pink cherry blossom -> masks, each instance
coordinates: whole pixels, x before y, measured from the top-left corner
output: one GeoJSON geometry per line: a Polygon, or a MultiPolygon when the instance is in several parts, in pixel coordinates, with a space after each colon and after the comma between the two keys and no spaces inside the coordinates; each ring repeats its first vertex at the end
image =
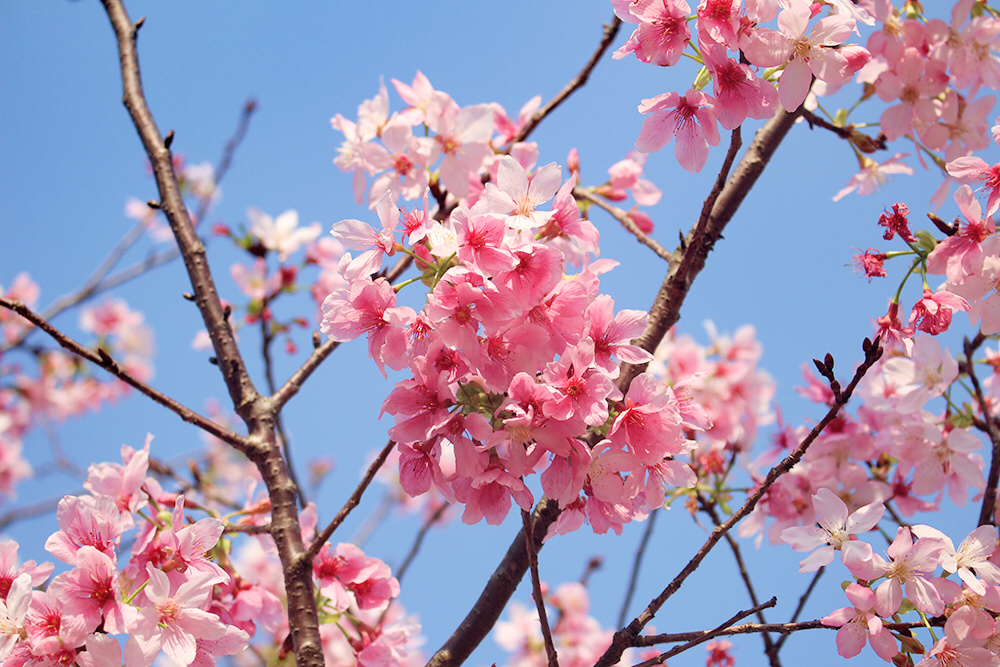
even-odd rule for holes
{"type": "Polygon", "coordinates": [[[246,212],[251,223],[250,233],[259,239],[264,248],[277,252],[279,261],[284,262],[303,245],[307,245],[319,237],[321,230],[320,224],[316,221],[307,227],[299,227],[298,213],[294,210],[287,210],[274,219],[258,209],[252,208],[246,212]]]}
{"type": "Polygon", "coordinates": [[[870,503],[848,515],[848,509],[844,501],[829,489],[821,488],[813,495],[812,502],[820,527],[794,527],[783,530],[780,537],[796,551],[809,551],[819,546],[824,545],[800,563],[800,572],[810,572],[832,562],[835,550],[841,550],[844,564],[853,572],[860,571],[872,554],[871,545],[852,539],[855,535],[867,532],[877,524],[884,512],[884,506],[880,503],[870,503]]]}
{"type": "Polygon", "coordinates": [[[703,92],[691,89],[682,97],[676,92],[662,94],[650,99],[643,100],[639,107],[639,113],[650,115],[645,119],[635,146],[638,150],[648,153],[658,151],[676,137],[675,155],[680,165],[690,172],[698,172],[703,168],[708,156],[708,145],[717,146],[720,140],[714,109],[715,99],[703,92]]]}
{"type": "Polygon", "coordinates": [[[852,658],[858,655],[869,640],[877,655],[888,662],[899,652],[895,639],[883,626],[882,621],[874,612],[875,602],[875,595],[870,589],[851,582],[844,591],[854,607],[838,609],[822,619],[823,625],[830,627],[839,627],[836,642],[839,655],[845,658],[852,658]]]}

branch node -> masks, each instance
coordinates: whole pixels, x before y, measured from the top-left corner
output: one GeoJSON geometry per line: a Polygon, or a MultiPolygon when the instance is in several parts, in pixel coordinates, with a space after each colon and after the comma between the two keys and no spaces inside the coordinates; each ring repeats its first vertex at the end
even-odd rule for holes
{"type": "Polygon", "coordinates": [[[318,349],[322,343],[320,334],[318,331],[314,331],[312,335],[312,343],[314,349],[318,349]]]}
{"type": "Polygon", "coordinates": [[[153,200],[149,200],[146,202],[148,207],[155,210],[160,210],[161,208],[161,204],[157,201],[153,200]]]}
{"type": "Polygon", "coordinates": [[[145,17],[140,17],[135,23],[133,27],[133,29],[137,32],[143,26],[145,21],[145,17]]]}
{"type": "Polygon", "coordinates": [[[213,365],[218,366],[219,364],[218,358],[214,356],[208,358],[209,363],[213,365]]]}
{"type": "Polygon", "coordinates": [[[175,134],[173,129],[170,129],[164,139],[164,147],[169,150],[173,142],[175,134]]]}
{"type": "Polygon", "coordinates": [[[191,302],[195,302],[195,296],[189,292],[185,292],[181,294],[183,298],[191,302]]]}

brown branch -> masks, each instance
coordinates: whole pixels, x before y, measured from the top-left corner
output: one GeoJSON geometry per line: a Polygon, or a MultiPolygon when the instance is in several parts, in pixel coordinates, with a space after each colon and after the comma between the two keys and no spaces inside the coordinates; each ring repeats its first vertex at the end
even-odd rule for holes
{"type": "Polygon", "coordinates": [[[525,537],[525,546],[528,556],[532,587],[532,594],[539,617],[539,623],[547,658],[548,667],[558,667],[558,657],[553,641],[546,611],[538,568],[537,555],[532,538],[532,515],[526,510],[521,510],[523,528],[522,532],[525,537]]]}
{"type": "Polygon", "coordinates": [[[324,662],[311,569],[304,567],[300,557],[304,550],[298,513],[296,491],[276,439],[274,419],[276,411],[271,401],[258,394],[247,371],[211,275],[204,246],[197,234],[182,199],[169,148],[160,134],[143,93],[136,47],[137,32],[142,22],[133,24],[120,0],[102,0],[117,39],[123,89],[123,100],[151,163],[160,198],[159,204],[171,226],[191,282],[196,302],[212,342],[218,364],[236,411],[248,427],[246,454],[258,469],[267,488],[272,510],[271,530],[282,565],[292,641],[298,667],[322,667],[324,662]]]}
{"type": "Polygon", "coordinates": [[[592,71],[614,40],[621,25],[621,21],[616,15],[610,24],[606,24],[603,28],[603,37],[594,53],[578,74],[554,97],[543,107],[536,111],[511,141],[508,147],[525,140],[534,130],[538,124],[577,90],[586,84],[592,71]]]}
{"type": "Polygon", "coordinates": [[[991,442],[991,458],[985,491],[982,502],[978,525],[996,524],[995,518],[998,482],[1000,484],[1000,435],[998,431],[995,418],[991,416],[988,404],[980,383],[974,371],[973,355],[987,338],[980,332],[974,340],[964,339],[963,347],[966,362],[963,366],[972,384],[975,396],[983,415],[985,431],[991,442]]]}
{"type": "MultiPolygon", "coordinates": [[[[820,578],[825,571],[825,566],[821,566],[814,575],[806,589],[800,598],[795,610],[791,616],[790,623],[796,622],[804,608],[806,603],[817,584],[820,578]]],[[[775,644],[776,650],[780,650],[790,634],[784,633],[775,644]]]]}
{"type": "Polygon", "coordinates": [[[301,556],[302,562],[311,566],[313,560],[322,547],[352,511],[360,502],[363,495],[379,470],[382,466],[395,445],[395,441],[389,440],[369,467],[364,477],[345,504],[331,522],[320,532],[301,556]]]}
{"type": "MultiPolygon", "coordinates": [[[[642,636],[637,638],[637,646],[651,646],[662,643],[689,641],[700,638],[711,632],[715,636],[722,636],[763,632],[781,633],[784,637],[798,631],[816,629],[839,630],[838,627],[824,625],[820,620],[779,624],[764,624],[748,623],[729,627],[719,632],[712,630],[642,636]]],[[[884,628],[898,632],[926,627],[923,621],[902,623],[883,623],[884,628]]],[[[946,621],[943,617],[927,618],[930,625],[936,627],[942,627],[946,621]]]]}
{"type": "MultiPolygon", "coordinates": [[[[726,533],[724,537],[734,557],[740,576],[749,595],[751,603],[757,608],[760,604],[756,592],[738,544],[731,534],[726,533]]],[[[780,661],[778,655],[778,648],[771,638],[769,633],[763,631],[762,636],[765,652],[772,667],[780,667],[780,661]]],[[[709,516],[716,527],[720,526],[722,522],[714,504],[710,503],[700,492],[696,495],[701,508],[709,516]]],[[[767,624],[762,608],[757,611],[757,616],[761,624],[767,624]]]]}
{"type": "Polygon", "coordinates": [[[748,497],[743,506],[728,519],[713,530],[709,538],[664,590],[650,602],[646,609],[626,627],[616,633],[611,645],[594,667],[609,667],[619,661],[624,650],[635,645],[635,641],[644,627],[652,620],[656,613],[671,596],[678,591],[688,576],[693,573],[722,537],[743,518],[748,515],[775,481],[797,464],[813,442],[836,417],[847,402],[864,375],[881,356],[882,352],[877,340],[873,343],[866,339],[864,345],[865,358],[856,371],[850,384],[840,392],[834,404],[823,418],[810,432],[798,447],[783,460],[772,468],[756,490],[748,497]]]}
{"type": "Polygon", "coordinates": [[[655,523],[655,519],[660,514],[655,509],[650,515],[644,532],[639,545],[636,551],[630,576],[628,585],[619,615],[617,625],[620,626],[624,625],[630,604],[636,588],[642,560],[649,543],[655,523]]]}
{"type": "Polygon", "coordinates": [[[397,581],[401,581],[406,572],[418,553],[423,541],[430,529],[441,518],[444,513],[451,505],[444,501],[431,515],[424,523],[419,531],[409,552],[401,565],[397,568],[396,577],[397,581]]]}
{"type": "Polygon", "coordinates": [[[573,197],[579,200],[584,200],[606,211],[631,233],[636,237],[639,242],[653,250],[657,256],[669,262],[674,259],[674,255],[656,241],[642,231],[632,219],[628,212],[618,207],[609,204],[584,188],[578,186],[573,189],[573,197]]]}
{"type": "MultiPolygon", "coordinates": [[[[59,498],[54,498],[43,500],[33,504],[14,508],[0,515],[0,530],[4,529],[9,525],[20,520],[32,518],[50,513],[57,508],[62,496],[59,498]]],[[[82,489],[79,493],[83,493],[82,489]]]]}
{"type": "Polygon", "coordinates": [[[752,614],[759,613],[764,609],[775,606],[777,598],[773,597],[763,604],[757,605],[750,609],[739,612],[729,619],[715,628],[707,631],[697,637],[691,639],[684,644],[634,666],[635,667],[651,667],[663,663],[668,659],[689,649],[722,634],[735,623],[752,614]]]}
{"type": "Polygon", "coordinates": [[[19,301],[12,301],[0,296],[0,305],[16,313],[36,326],[47,334],[61,346],[74,354],[95,364],[179,416],[185,421],[198,427],[241,451],[245,451],[248,445],[245,438],[228,430],[139,380],[125,370],[101,348],[96,352],[87,348],[54,327],[39,315],[19,301]]]}

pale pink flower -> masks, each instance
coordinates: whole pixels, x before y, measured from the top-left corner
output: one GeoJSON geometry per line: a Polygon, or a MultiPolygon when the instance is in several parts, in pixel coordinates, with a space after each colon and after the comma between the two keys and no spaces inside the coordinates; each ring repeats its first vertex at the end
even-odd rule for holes
{"type": "Polygon", "coordinates": [[[182,665],[190,665],[196,658],[196,639],[220,639],[226,632],[226,627],[215,614],[205,611],[201,607],[209,600],[213,585],[220,582],[218,577],[205,573],[199,573],[177,586],[172,586],[166,574],[148,564],[149,583],[143,591],[148,602],[138,610],[135,622],[134,635],[144,655],[156,655],[161,649],[172,659],[182,665]]]}
{"type": "Polygon", "coordinates": [[[913,174],[913,169],[900,161],[909,155],[905,153],[897,153],[891,158],[881,163],[876,162],[866,157],[861,157],[862,167],[861,171],[854,175],[844,188],[839,190],[832,200],[837,201],[852,192],[857,191],[859,195],[868,195],[875,192],[888,181],[888,177],[893,174],[913,174]]]}
{"type": "Polygon", "coordinates": [[[264,248],[278,253],[279,262],[284,262],[303,245],[307,245],[319,237],[321,230],[320,224],[316,221],[307,227],[299,227],[299,219],[296,210],[288,210],[281,214],[275,219],[256,208],[251,208],[246,212],[251,223],[250,233],[259,239],[264,248]]]}
{"type": "Polygon", "coordinates": [[[386,192],[376,205],[376,211],[381,223],[381,229],[377,231],[366,223],[355,219],[345,219],[333,225],[330,233],[347,249],[365,251],[350,262],[343,272],[348,281],[375,273],[381,268],[384,256],[392,256],[395,252],[396,243],[395,236],[399,222],[399,210],[389,192],[386,192]]]}
{"type": "Polygon", "coordinates": [[[64,562],[76,565],[76,553],[83,546],[91,546],[104,553],[114,560],[116,547],[120,541],[124,526],[118,509],[114,500],[106,496],[96,498],[86,497],[66,496],[58,503],[57,514],[60,530],[52,534],[45,543],[45,549],[64,562]]]}
{"type": "Polygon", "coordinates": [[[441,93],[433,93],[426,114],[426,124],[435,134],[443,157],[439,170],[441,184],[454,196],[460,198],[465,197],[470,192],[470,179],[477,177],[486,160],[493,152],[488,142],[492,133],[494,113],[492,107],[486,104],[476,105],[460,109],[448,96],[441,93]]]}
{"type": "Polygon", "coordinates": [[[791,527],[782,531],[781,538],[796,551],[802,552],[821,547],[800,563],[800,572],[814,571],[832,562],[836,550],[841,550],[843,563],[853,572],[861,570],[872,555],[871,547],[866,543],[856,540],[853,536],[870,531],[881,520],[885,507],[879,502],[865,505],[849,515],[847,507],[843,500],[829,489],[821,487],[811,499],[820,527],[791,527]]]}
{"type": "Polygon", "coordinates": [[[952,285],[962,285],[967,277],[980,272],[984,255],[983,242],[996,233],[995,223],[990,215],[983,217],[981,207],[970,186],[962,185],[956,192],[954,198],[966,221],[960,228],[958,233],[948,237],[936,245],[929,255],[927,263],[928,271],[933,274],[945,274],[952,285]]]}
{"type": "Polygon", "coordinates": [[[888,561],[877,554],[873,554],[873,563],[876,576],[865,577],[872,580],[882,575],[886,578],[875,591],[877,613],[883,617],[888,617],[897,612],[902,602],[904,585],[906,596],[915,607],[926,614],[933,616],[940,615],[944,609],[944,603],[930,576],[936,570],[944,545],[940,540],[933,538],[921,538],[913,542],[909,527],[899,527],[896,537],[887,550],[888,561]]]}
{"type": "Polygon", "coordinates": [[[766,29],[760,30],[754,39],[744,45],[744,52],[751,63],[758,66],[769,67],[785,64],[778,86],[778,96],[783,107],[790,112],[796,110],[806,98],[813,77],[832,85],[840,84],[850,76],[851,70],[847,58],[833,47],[841,45],[855,28],[855,20],[841,15],[831,15],[819,20],[807,36],[806,32],[812,13],[808,0],[790,0],[778,17],[779,32],[766,29]]]}
{"type": "Polygon", "coordinates": [[[715,99],[703,92],[691,89],[682,97],[676,92],[662,94],[650,99],[643,100],[639,107],[639,113],[650,115],[645,119],[635,147],[642,152],[649,153],[659,150],[676,137],[675,155],[680,165],[690,172],[699,172],[704,166],[709,153],[708,146],[717,146],[720,140],[714,109],[715,99]]]}
{"type": "Polygon", "coordinates": [[[269,270],[265,259],[258,256],[255,260],[253,267],[249,268],[240,263],[234,263],[230,269],[231,276],[246,296],[254,301],[262,301],[276,294],[281,287],[281,273],[268,274],[269,270]]]}
{"type": "Polygon", "coordinates": [[[25,572],[16,577],[11,585],[5,601],[0,602],[0,660],[6,659],[25,633],[25,620],[32,597],[31,576],[25,572]]]}
{"type": "Polygon", "coordinates": [[[561,181],[561,168],[555,163],[551,163],[541,168],[529,179],[526,169],[512,157],[504,155],[498,164],[496,186],[492,182],[486,184],[485,196],[490,212],[506,216],[506,222],[509,228],[517,230],[533,229],[544,225],[554,213],[550,211],[537,211],[537,207],[551,199],[559,188],[561,181]]]}
{"type": "Polygon", "coordinates": [[[912,528],[913,533],[919,537],[932,537],[941,540],[944,546],[944,551],[941,561],[942,568],[947,572],[957,573],[966,586],[979,595],[987,595],[987,586],[1000,586],[1000,567],[990,560],[997,544],[997,527],[990,525],[983,525],[972,531],[962,542],[957,550],[949,537],[929,526],[919,525],[912,528]]]}

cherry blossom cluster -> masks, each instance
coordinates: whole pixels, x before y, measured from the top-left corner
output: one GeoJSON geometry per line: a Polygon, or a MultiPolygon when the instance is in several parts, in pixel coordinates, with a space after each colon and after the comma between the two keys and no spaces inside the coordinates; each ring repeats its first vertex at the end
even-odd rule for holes
{"type": "MultiPolygon", "coordinates": [[[[196,492],[188,495],[166,492],[149,472],[150,437],[142,450],[122,446],[122,463],[91,464],[85,486],[91,495],[63,497],[57,510],[59,529],[46,540],[45,548],[69,568],[53,577],[54,564],[17,563],[18,545],[11,540],[0,545],[0,660],[6,665],[43,666],[69,664],[91,667],[151,665],[161,653],[178,665],[214,665],[218,656],[236,656],[254,637],[271,639],[255,647],[263,654],[280,655],[289,630],[283,606],[284,586],[274,543],[266,533],[248,537],[230,558],[234,543],[223,535],[225,525],[215,503],[196,492]],[[195,521],[190,515],[193,510],[208,514],[195,521]],[[127,559],[122,544],[133,544],[127,559]],[[123,648],[116,635],[127,636],[123,648]]],[[[392,603],[400,588],[386,565],[350,544],[324,545],[312,566],[325,620],[331,629],[323,636],[329,664],[411,665],[420,627],[392,603]]],[[[270,505],[265,497],[255,496],[251,482],[245,507],[233,515],[244,525],[265,525],[270,505]]],[[[316,509],[310,505],[303,513],[303,536],[311,541],[315,536],[316,509]]],[[[220,490],[206,478],[204,487],[220,490]]]]}
{"type": "MultiPolygon", "coordinates": [[[[59,422],[98,409],[105,403],[118,400],[131,391],[127,385],[112,377],[94,373],[91,367],[66,351],[57,348],[28,346],[23,344],[33,325],[5,308],[0,314],[0,376],[3,380],[0,384],[0,493],[12,498],[18,482],[32,475],[32,467],[22,456],[22,440],[29,431],[51,421],[59,422]]],[[[123,300],[107,298],[97,304],[84,307],[79,314],[78,329],[94,338],[87,345],[93,349],[101,349],[116,359],[121,367],[138,379],[147,380],[152,377],[153,333],[145,323],[142,313],[131,310],[123,300]]],[[[20,273],[6,289],[0,286],[0,296],[21,301],[32,308],[39,297],[39,288],[27,274],[20,273]]]]}
{"type": "MultiPolygon", "coordinates": [[[[626,44],[614,54],[617,59],[631,54],[644,63],[673,67],[686,55],[701,66],[689,91],[664,93],[642,101],[638,112],[647,115],[635,146],[645,152],[655,152],[675,139],[675,156],[682,168],[699,172],[708,158],[709,148],[720,143],[719,127],[732,131],[746,120],[771,118],[779,105],[792,112],[804,104],[820,113],[850,144],[862,169],[834,199],[855,191],[865,195],[874,191],[893,173],[913,173],[901,151],[880,163],[869,156],[900,138],[911,140],[923,166],[925,153],[940,167],[988,146],[987,118],[995,104],[994,96],[979,94],[1000,84],[1000,60],[996,54],[1000,17],[978,0],[960,0],[946,19],[926,15],[920,3],[906,1],[900,6],[890,0],[746,0],[701,0],[693,13],[686,0],[611,0],[619,19],[637,26],[626,44]],[[864,86],[861,96],[833,114],[823,109],[822,98],[838,93],[851,78],[864,86]],[[883,105],[876,137],[859,131],[867,125],[850,123],[850,113],[876,100],[883,105]],[[869,33],[866,46],[847,42],[862,29],[869,33]]],[[[943,202],[950,184],[949,170],[933,201],[943,202]]]]}
{"type": "MultiPolygon", "coordinates": [[[[622,524],[662,504],[665,485],[691,485],[696,478],[688,467],[676,459],[693,445],[685,431],[703,428],[701,416],[650,375],[639,375],[624,396],[615,386],[620,362],[645,363],[652,356],[628,342],[644,330],[647,315],[636,311],[615,312],[613,299],[599,293],[599,276],[614,264],[596,259],[598,235],[573,198],[576,173],[565,183],[555,162],[534,170],[537,146],[515,142],[507,154],[498,154],[498,142],[513,139],[533,108],[524,109],[515,124],[495,104],[461,108],[418,74],[413,86],[393,82],[410,107],[389,117],[387,90],[360,106],[357,124],[336,116],[333,124],[347,136],[336,164],[355,171],[356,185],[376,174],[368,197],[380,221],[377,227],[353,218],[334,224],[333,235],[348,251],[337,262],[341,285],[324,300],[321,330],[337,342],[367,335],[370,355],[381,370],[408,371],[410,377],[398,382],[382,407],[397,423],[389,431],[400,452],[399,482],[411,496],[434,488],[447,499],[464,504],[463,521],[500,523],[514,504],[529,510],[535,498],[524,479],[539,472],[542,491],[566,509],[553,531],[566,533],[588,520],[596,531],[621,530],[622,524]],[[397,289],[382,276],[384,260],[399,253],[410,255],[429,291],[419,312],[397,302],[397,289]],[[433,137],[414,137],[410,127],[423,123],[433,137]],[[402,209],[398,202],[423,198],[423,208],[402,209]],[[568,275],[570,264],[583,267],[568,275]]],[[[611,201],[622,201],[631,190],[638,204],[655,203],[660,191],[641,176],[645,157],[636,151],[610,169],[610,181],[591,190],[611,201]]],[[[578,170],[578,157],[571,155],[571,172],[578,170]]]]}
{"type": "Polygon", "coordinates": [[[859,654],[867,642],[884,661],[893,662],[899,653],[925,653],[925,648],[910,634],[890,630],[884,623],[897,622],[903,614],[913,609],[925,617],[947,616],[944,638],[937,640],[919,665],[1000,665],[1000,629],[997,625],[1000,608],[1000,554],[996,554],[997,528],[991,525],[980,526],[963,539],[957,550],[949,536],[927,525],[899,526],[883,557],[875,552],[870,544],[860,539],[877,525],[886,509],[881,502],[871,502],[850,513],[843,499],[826,487],[812,496],[812,504],[819,526],[790,527],[783,530],[780,537],[798,551],[816,550],[801,563],[801,571],[813,571],[832,562],[838,550],[843,564],[858,582],[849,584],[844,591],[853,606],[838,609],[821,620],[826,625],[840,628],[837,635],[838,652],[847,659],[859,654]]]}

